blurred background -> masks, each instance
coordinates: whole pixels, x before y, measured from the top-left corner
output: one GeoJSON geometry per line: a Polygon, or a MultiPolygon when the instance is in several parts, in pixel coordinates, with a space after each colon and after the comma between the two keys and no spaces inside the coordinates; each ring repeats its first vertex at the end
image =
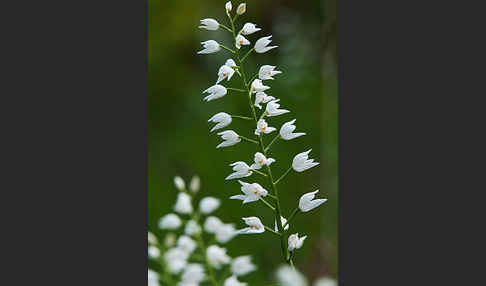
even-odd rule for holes
{"type": "MultiPolygon", "coordinates": [[[[228,26],[223,0],[192,1],[188,0],[149,0],[148,46],[149,86],[149,121],[148,228],[155,233],[160,233],[157,229],[158,218],[172,210],[177,192],[173,184],[173,177],[178,174],[188,182],[194,174],[199,174],[202,185],[199,196],[214,196],[222,199],[224,205],[215,213],[227,223],[235,223],[236,228],[244,227],[241,217],[257,215],[268,225],[273,225],[273,216],[264,205],[258,202],[242,206],[240,201],[227,199],[241,190],[237,180],[225,181],[225,177],[231,173],[230,163],[241,160],[251,164],[256,150],[255,145],[243,142],[233,147],[216,149],[221,139],[214,133],[209,133],[210,125],[207,120],[221,110],[231,114],[250,115],[246,95],[229,91],[225,97],[208,103],[203,101],[202,91],[215,83],[218,69],[230,55],[223,50],[216,54],[197,56],[201,41],[212,39],[231,47],[231,35],[224,30],[212,31],[198,29],[200,19],[213,18],[228,26]]],[[[297,233],[308,236],[303,248],[298,250],[295,260],[296,267],[311,281],[325,274],[337,279],[338,265],[337,208],[338,204],[337,107],[336,0],[308,1],[256,1],[248,0],[246,13],[238,18],[237,29],[247,22],[256,23],[262,30],[247,37],[253,44],[259,37],[273,35],[272,44],[280,47],[263,54],[253,54],[244,62],[247,74],[254,75],[262,64],[274,65],[284,73],[276,76],[274,81],[265,81],[272,88],[266,93],[281,99],[281,107],[292,112],[267,120],[270,126],[278,128],[285,122],[296,118],[297,132],[306,132],[307,135],[291,141],[280,141],[272,146],[271,156],[278,161],[272,165],[272,171],[277,179],[290,165],[295,154],[312,149],[311,158],[316,158],[320,165],[303,173],[291,172],[279,189],[284,216],[288,216],[297,205],[301,194],[319,189],[321,196],[330,200],[312,212],[297,216],[291,227],[297,233]]],[[[251,285],[267,285],[274,281],[273,272],[282,262],[279,241],[272,234],[238,236],[226,245],[231,256],[251,254],[260,271],[249,274],[243,280],[251,285]]],[[[253,132],[246,121],[235,119],[230,128],[236,131],[248,130],[247,137],[253,132]]],[[[241,88],[241,83],[236,73],[230,82],[223,82],[224,86],[241,88]]],[[[248,181],[258,180],[267,189],[264,181],[254,175],[248,181]]],[[[234,11],[240,2],[232,1],[234,11]]],[[[275,132],[265,139],[274,138],[275,132]]],[[[242,47],[243,54],[249,47],[242,47]]]]}

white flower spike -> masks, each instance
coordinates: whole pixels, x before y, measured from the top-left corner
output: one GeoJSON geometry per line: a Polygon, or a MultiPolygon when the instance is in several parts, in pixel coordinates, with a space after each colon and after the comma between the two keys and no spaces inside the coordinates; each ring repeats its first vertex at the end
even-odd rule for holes
{"type": "Polygon", "coordinates": [[[307,212],[315,208],[316,208],[327,201],[327,199],[318,199],[314,200],[315,196],[319,191],[320,190],[315,190],[317,191],[307,193],[301,196],[300,200],[299,201],[299,209],[303,212],[307,212]]]}
{"type": "Polygon", "coordinates": [[[218,30],[219,28],[219,24],[216,20],[211,18],[206,18],[208,19],[204,19],[200,20],[201,26],[199,26],[199,28],[209,30],[218,30]]]}
{"type": "Polygon", "coordinates": [[[289,110],[281,109],[279,109],[280,105],[278,102],[281,100],[279,99],[275,99],[277,100],[273,100],[267,103],[266,110],[266,115],[272,117],[272,116],[276,116],[290,112],[289,110]]]}
{"type": "Polygon", "coordinates": [[[229,81],[233,75],[235,71],[232,68],[225,64],[226,65],[221,66],[218,72],[218,78],[216,84],[217,84],[224,80],[224,79],[228,79],[226,80],[229,81]]]}
{"type": "Polygon", "coordinates": [[[224,112],[219,112],[209,119],[208,122],[212,122],[217,123],[210,131],[210,132],[223,128],[227,126],[232,122],[232,116],[224,112]]]}
{"type": "Polygon", "coordinates": [[[223,244],[228,242],[229,241],[237,234],[233,224],[222,224],[217,228],[215,233],[215,237],[218,242],[223,244]]]}
{"type": "Polygon", "coordinates": [[[209,233],[216,233],[219,228],[223,225],[223,223],[219,218],[212,216],[210,216],[206,218],[204,225],[204,230],[209,233]]]}
{"type": "Polygon", "coordinates": [[[227,12],[230,12],[232,9],[232,5],[231,1],[229,1],[225,4],[225,8],[227,12]]]}
{"type": "Polygon", "coordinates": [[[224,86],[217,84],[216,84],[203,91],[203,95],[204,93],[208,93],[210,94],[203,99],[206,101],[211,101],[215,99],[218,99],[225,96],[227,94],[227,90],[224,86]]]}
{"type": "Polygon", "coordinates": [[[175,211],[181,214],[191,214],[193,210],[191,202],[191,197],[187,194],[182,192],[178,194],[177,200],[175,205],[174,208],[175,211]]]}
{"type": "Polygon", "coordinates": [[[245,23],[241,31],[241,34],[244,35],[249,35],[261,30],[261,28],[257,28],[255,24],[251,23],[245,23]]]}
{"type": "Polygon", "coordinates": [[[293,169],[298,172],[302,172],[311,168],[318,165],[320,164],[318,162],[314,162],[314,159],[309,159],[308,155],[312,150],[311,148],[310,150],[298,154],[294,157],[292,165],[293,169]]]}
{"type": "Polygon", "coordinates": [[[283,72],[279,71],[275,71],[276,66],[266,65],[262,65],[259,71],[259,79],[264,80],[274,80],[273,76],[279,74],[283,72]]]}
{"type": "Polygon", "coordinates": [[[231,259],[226,253],[226,249],[220,247],[216,245],[212,245],[207,248],[206,254],[208,262],[216,269],[220,269],[222,265],[227,264],[231,261],[231,259]]]}
{"type": "Polygon", "coordinates": [[[196,242],[189,237],[190,236],[182,235],[177,241],[177,246],[178,248],[183,250],[190,254],[195,250],[197,246],[196,242]]]}
{"type": "Polygon", "coordinates": [[[215,53],[221,50],[219,43],[214,40],[208,40],[200,43],[202,44],[204,49],[200,51],[197,52],[197,54],[208,54],[215,53]]]}
{"type": "Polygon", "coordinates": [[[221,204],[219,199],[212,197],[206,197],[202,199],[199,204],[199,209],[201,213],[206,214],[206,215],[211,213],[217,209],[219,208],[220,204],[221,204]]]}
{"type": "Polygon", "coordinates": [[[250,168],[255,170],[255,169],[257,170],[261,168],[265,165],[270,166],[273,162],[277,161],[275,159],[271,158],[266,159],[265,155],[260,152],[256,152],[254,156],[254,164],[252,164],[250,168]]]}
{"type": "MultiPolygon", "coordinates": [[[[287,223],[287,219],[285,219],[285,218],[281,216],[281,222],[282,226],[285,225],[286,221],[287,223]]],[[[280,231],[278,229],[277,221],[275,221],[275,226],[274,228],[276,232],[280,231]]],[[[290,226],[290,224],[287,224],[284,229],[284,230],[288,230],[290,226]]]]}
{"type": "Polygon", "coordinates": [[[276,130],[277,129],[273,127],[269,127],[267,122],[262,118],[263,119],[258,120],[257,125],[257,127],[254,133],[256,135],[260,135],[261,133],[268,134],[276,130]]]}
{"type": "Polygon", "coordinates": [[[242,282],[238,281],[237,277],[233,276],[231,276],[224,281],[224,285],[222,286],[247,286],[247,283],[242,282]]]}
{"type": "Polygon", "coordinates": [[[242,4],[238,4],[240,5],[238,6],[236,11],[238,15],[241,15],[245,13],[246,11],[246,3],[240,3],[242,4]]]}
{"type": "Polygon", "coordinates": [[[295,118],[294,120],[292,120],[283,124],[280,130],[280,135],[282,139],[287,140],[291,140],[301,136],[306,135],[306,133],[293,133],[293,132],[296,128],[296,126],[294,124],[296,120],[295,118]]]}
{"type": "Polygon", "coordinates": [[[184,229],[185,234],[191,236],[197,234],[201,232],[201,227],[193,220],[189,220],[186,225],[185,230],[184,229]]]}
{"type": "Polygon", "coordinates": [[[240,35],[238,35],[235,40],[236,41],[235,44],[236,48],[239,49],[242,47],[240,46],[246,45],[250,45],[250,43],[244,36],[240,35]]]}
{"type": "Polygon", "coordinates": [[[258,92],[262,92],[270,88],[271,87],[263,85],[261,80],[260,79],[256,79],[252,82],[251,87],[251,91],[254,93],[258,92]]]}
{"type": "Polygon", "coordinates": [[[231,146],[241,142],[241,139],[237,133],[231,130],[227,130],[219,133],[217,134],[220,135],[224,141],[218,145],[217,146],[216,148],[218,149],[219,148],[231,146]]]}
{"type": "Polygon", "coordinates": [[[257,108],[262,109],[261,103],[267,103],[270,101],[274,100],[276,99],[272,96],[268,96],[266,93],[262,92],[257,92],[256,95],[255,99],[255,103],[254,106],[259,107],[257,108]]]}
{"type": "Polygon", "coordinates": [[[185,183],[183,179],[179,176],[175,176],[174,179],[174,183],[177,189],[181,191],[185,189],[185,183]]]}
{"type": "Polygon", "coordinates": [[[249,256],[241,256],[234,258],[231,265],[231,272],[236,276],[242,276],[247,274],[256,270],[256,266],[251,262],[251,257],[249,256]]]}
{"type": "Polygon", "coordinates": [[[297,249],[301,248],[307,236],[304,236],[300,238],[298,237],[298,233],[297,233],[289,236],[288,241],[288,249],[289,251],[293,251],[296,249],[297,249]]]}
{"type": "Polygon", "coordinates": [[[247,228],[242,229],[237,232],[240,234],[247,234],[262,233],[266,230],[258,217],[245,217],[247,218],[242,218],[248,226],[247,228]]]}
{"type": "Polygon", "coordinates": [[[175,214],[167,214],[160,219],[158,225],[160,229],[176,229],[180,227],[182,223],[179,217],[175,214]]]}
{"type": "Polygon", "coordinates": [[[242,200],[244,204],[256,201],[258,201],[262,195],[264,198],[268,193],[269,192],[262,187],[262,186],[257,183],[254,183],[250,184],[245,182],[239,181],[242,186],[241,189],[244,195],[235,195],[230,197],[230,199],[235,199],[242,200]]]}
{"type": "Polygon", "coordinates": [[[242,178],[246,177],[251,176],[253,172],[252,172],[250,168],[245,162],[239,161],[231,164],[229,165],[233,167],[233,169],[234,173],[231,174],[224,179],[228,180],[242,178]]]}
{"type": "Polygon", "coordinates": [[[271,42],[273,40],[270,40],[272,36],[266,36],[268,37],[263,37],[257,40],[254,46],[255,51],[258,53],[264,53],[270,50],[279,47],[277,46],[268,46],[271,42]]]}

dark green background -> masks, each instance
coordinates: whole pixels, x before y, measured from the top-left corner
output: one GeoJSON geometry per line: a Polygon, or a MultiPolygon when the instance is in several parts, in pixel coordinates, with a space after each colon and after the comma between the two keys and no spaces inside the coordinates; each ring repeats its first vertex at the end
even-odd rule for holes
{"type": "MultiPolygon", "coordinates": [[[[201,18],[215,18],[221,23],[228,25],[224,9],[225,1],[149,0],[149,59],[149,164],[148,227],[156,232],[157,220],[164,214],[170,212],[177,193],[173,184],[173,176],[180,175],[188,182],[194,173],[201,177],[202,185],[200,196],[214,196],[222,199],[224,205],[215,213],[227,223],[235,223],[238,229],[244,227],[240,217],[257,215],[268,225],[273,225],[273,216],[263,204],[256,202],[242,206],[241,201],[229,200],[229,196],[240,193],[239,182],[223,180],[231,171],[230,163],[241,160],[251,164],[257,146],[244,142],[228,148],[214,149],[221,139],[214,133],[209,133],[210,127],[207,120],[217,112],[224,111],[231,114],[250,115],[246,94],[230,92],[224,98],[204,103],[202,91],[215,83],[218,69],[230,55],[224,51],[210,55],[197,55],[201,41],[212,39],[231,47],[231,35],[224,30],[212,31],[197,29],[201,18]]],[[[311,157],[320,162],[319,166],[303,173],[292,172],[280,187],[281,201],[285,216],[289,215],[303,193],[320,189],[320,197],[329,198],[328,202],[316,210],[297,217],[291,225],[291,231],[308,236],[303,248],[297,251],[296,266],[311,280],[323,275],[337,276],[337,226],[338,187],[337,182],[337,107],[336,0],[324,1],[247,1],[247,11],[238,21],[239,29],[246,22],[256,23],[263,30],[247,37],[253,44],[259,37],[273,35],[273,42],[278,48],[263,54],[252,54],[245,63],[246,73],[253,75],[262,64],[276,65],[283,73],[264,83],[272,87],[267,94],[281,99],[282,108],[289,109],[291,113],[268,119],[269,125],[279,128],[281,124],[295,118],[298,132],[305,132],[309,135],[290,141],[279,141],[272,148],[271,156],[278,160],[271,166],[275,177],[279,177],[289,166],[294,155],[312,148],[311,157]]],[[[261,235],[238,236],[226,245],[231,256],[251,254],[260,271],[244,276],[251,286],[273,282],[273,272],[282,262],[278,239],[268,233],[261,235]]],[[[250,137],[254,129],[253,124],[235,119],[228,128],[250,137]]],[[[230,82],[222,82],[227,87],[241,87],[241,81],[236,74],[230,82]]],[[[254,175],[245,181],[252,182],[256,180],[269,190],[265,180],[254,175]]],[[[240,2],[233,1],[233,13],[240,2]]],[[[265,137],[267,143],[277,133],[265,137]]],[[[241,49],[246,52],[248,47],[241,49]]]]}

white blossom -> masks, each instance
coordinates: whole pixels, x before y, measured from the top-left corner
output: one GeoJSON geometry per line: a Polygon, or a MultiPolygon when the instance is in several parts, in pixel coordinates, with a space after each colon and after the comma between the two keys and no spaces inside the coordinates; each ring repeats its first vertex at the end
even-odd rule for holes
{"type": "Polygon", "coordinates": [[[164,260],[168,267],[170,272],[174,274],[178,274],[187,265],[187,261],[189,254],[183,250],[179,248],[170,248],[164,255],[164,260]]]}
{"type": "Polygon", "coordinates": [[[321,277],[312,285],[317,286],[338,286],[338,284],[336,280],[326,277],[321,277]]]}
{"type": "Polygon", "coordinates": [[[275,97],[271,96],[268,96],[266,93],[262,92],[257,92],[255,98],[255,102],[254,106],[258,107],[260,109],[262,108],[261,103],[267,103],[270,101],[275,100],[275,97]]]}
{"type": "Polygon", "coordinates": [[[256,135],[260,135],[261,133],[268,134],[276,130],[278,130],[277,129],[273,127],[269,127],[267,122],[262,118],[263,119],[259,119],[257,123],[257,127],[255,130],[254,134],[256,135]]]}
{"type": "Polygon", "coordinates": [[[221,50],[219,43],[214,40],[208,40],[200,43],[202,44],[204,49],[200,51],[197,52],[197,54],[208,54],[215,53],[221,50]]]}
{"type": "Polygon", "coordinates": [[[237,133],[232,130],[228,130],[224,131],[217,134],[220,135],[224,141],[218,145],[217,146],[216,148],[219,148],[231,146],[241,142],[241,139],[237,133]]]}
{"type": "Polygon", "coordinates": [[[240,234],[245,234],[262,233],[266,230],[258,217],[245,217],[247,218],[242,218],[248,226],[247,228],[241,229],[237,232],[240,234]]]}
{"type": "Polygon", "coordinates": [[[219,199],[212,197],[206,197],[202,199],[201,200],[199,206],[200,212],[207,215],[208,214],[214,211],[219,208],[220,204],[221,204],[219,199]]]}
{"type": "Polygon", "coordinates": [[[216,269],[220,269],[222,265],[230,263],[231,259],[226,253],[226,249],[220,247],[216,245],[212,245],[207,248],[206,253],[207,259],[210,264],[216,269]]]}
{"type": "Polygon", "coordinates": [[[250,45],[250,41],[246,39],[243,35],[242,36],[241,34],[237,36],[235,40],[235,45],[238,50],[239,48],[240,50],[241,46],[246,45],[250,45]]]}
{"type": "Polygon", "coordinates": [[[248,284],[243,282],[238,281],[237,277],[235,276],[231,276],[224,281],[224,285],[222,286],[245,286],[248,284]]]}
{"type": "Polygon", "coordinates": [[[235,71],[229,66],[225,64],[220,67],[218,73],[218,78],[216,84],[217,84],[224,80],[224,79],[228,79],[226,80],[229,81],[233,75],[235,71]]]}
{"type": "Polygon", "coordinates": [[[221,224],[221,225],[217,227],[215,232],[216,238],[218,242],[223,244],[229,242],[237,233],[235,229],[233,224],[221,224]]]}
{"type": "Polygon", "coordinates": [[[289,251],[293,251],[296,249],[297,249],[301,248],[307,236],[304,236],[300,238],[298,237],[298,233],[294,234],[293,234],[288,237],[288,249],[289,251]]]}
{"type": "Polygon", "coordinates": [[[173,213],[163,216],[159,221],[159,223],[158,225],[160,229],[176,229],[180,227],[182,223],[179,217],[175,214],[171,214],[173,213]]]}
{"type": "Polygon", "coordinates": [[[293,132],[296,128],[296,126],[294,124],[296,120],[297,119],[294,119],[290,121],[285,123],[281,126],[280,133],[282,139],[287,140],[291,140],[298,137],[305,135],[307,134],[305,133],[293,133],[293,132]]]}
{"type": "Polygon", "coordinates": [[[177,241],[177,246],[178,248],[183,250],[190,254],[191,253],[196,249],[196,242],[188,236],[184,235],[182,235],[177,241]]]}
{"type": "Polygon", "coordinates": [[[287,265],[286,265],[279,267],[279,268],[276,273],[277,279],[279,283],[283,286],[306,286],[308,285],[307,281],[303,275],[301,273],[287,265]]]}
{"type": "Polygon", "coordinates": [[[232,9],[232,5],[231,1],[229,1],[225,4],[225,8],[227,12],[230,12],[232,9]]]}
{"type": "Polygon", "coordinates": [[[158,242],[156,237],[152,232],[148,231],[147,235],[147,239],[149,244],[157,244],[157,242],[158,242]]]}
{"type": "Polygon", "coordinates": [[[271,42],[273,40],[270,40],[272,36],[266,36],[268,37],[263,37],[257,40],[254,46],[255,51],[258,53],[264,53],[274,48],[276,48],[279,46],[268,46],[271,42]]]}
{"type": "Polygon", "coordinates": [[[186,235],[190,235],[190,236],[201,232],[201,227],[193,220],[189,220],[186,225],[184,231],[186,235]]]}
{"type": "Polygon", "coordinates": [[[254,161],[255,163],[251,165],[250,169],[259,169],[263,167],[265,165],[270,166],[273,162],[277,161],[275,159],[271,158],[266,159],[265,155],[260,152],[256,152],[254,156],[254,161]]]}
{"type": "Polygon", "coordinates": [[[242,200],[243,204],[252,202],[257,201],[259,200],[261,196],[265,197],[268,193],[268,191],[266,190],[260,185],[258,183],[254,183],[250,184],[245,182],[239,181],[242,186],[241,189],[244,195],[235,195],[230,197],[230,199],[235,199],[242,200]]]}
{"type": "Polygon", "coordinates": [[[245,23],[241,31],[241,34],[244,35],[249,35],[261,30],[261,28],[257,28],[255,24],[251,23],[245,23]]]}
{"type": "Polygon", "coordinates": [[[314,201],[315,196],[319,191],[320,190],[315,190],[317,191],[307,193],[301,196],[301,197],[299,201],[299,209],[303,212],[307,212],[319,206],[327,201],[327,199],[315,199],[314,201]]]}
{"type": "Polygon", "coordinates": [[[251,262],[251,257],[249,256],[241,256],[233,259],[231,266],[231,272],[236,276],[242,276],[256,270],[256,266],[251,262]]]}
{"type": "Polygon", "coordinates": [[[209,119],[208,122],[212,122],[217,123],[210,131],[211,132],[215,130],[223,128],[227,126],[232,122],[232,116],[224,112],[220,112],[216,114],[209,119]]]}
{"type": "Polygon", "coordinates": [[[204,268],[201,264],[193,263],[192,263],[187,265],[183,272],[182,277],[181,275],[183,285],[193,285],[189,283],[192,283],[195,285],[199,285],[205,278],[205,273],[204,268]]]}
{"type": "Polygon", "coordinates": [[[246,177],[251,176],[253,172],[252,172],[250,168],[245,162],[239,161],[228,165],[234,167],[232,168],[234,172],[226,177],[225,179],[228,180],[246,177]]]}
{"type": "Polygon", "coordinates": [[[266,115],[272,117],[272,116],[276,116],[290,112],[289,110],[281,109],[279,109],[280,105],[278,102],[281,100],[279,99],[275,99],[277,100],[273,100],[267,103],[266,110],[266,115]]]}
{"type": "Polygon", "coordinates": [[[183,190],[185,189],[185,183],[183,179],[179,176],[175,176],[174,179],[174,183],[177,189],[182,191],[183,190]]]}
{"type": "Polygon", "coordinates": [[[240,3],[242,4],[238,4],[240,5],[238,6],[236,11],[238,15],[241,15],[245,13],[246,11],[246,3],[240,3]]]}
{"type": "Polygon", "coordinates": [[[188,194],[181,192],[180,194],[179,192],[174,209],[175,211],[182,214],[188,214],[192,213],[193,210],[191,202],[191,198],[188,194]]]}
{"type": "Polygon", "coordinates": [[[216,232],[223,224],[223,223],[219,218],[212,216],[208,216],[210,217],[207,217],[204,224],[204,228],[206,232],[211,233],[216,233],[216,232]]]}
{"type": "Polygon", "coordinates": [[[158,273],[155,272],[150,269],[148,269],[148,286],[159,286],[159,277],[158,273]]]}
{"type": "Polygon", "coordinates": [[[206,93],[210,94],[204,98],[204,100],[209,102],[210,101],[224,97],[227,93],[227,89],[223,86],[218,84],[216,84],[203,91],[203,94],[206,93]]]}
{"type": "Polygon", "coordinates": [[[201,26],[198,27],[204,29],[209,30],[218,30],[219,28],[219,24],[215,19],[209,18],[204,19],[200,20],[201,26]]]}
{"type": "MultiPolygon", "coordinates": [[[[281,216],[281,223],[283,227],[287,221],[287,219],[285,219],[285,218],[281,216]]],[[[278,229],[277,221],[275,219],[275,230],[276,232],[280,231],[278,229]]],[[[284,229],[284,230],[288,230],[290,226],[290,224],[287,224],[284,229]]]]}
{"type": "Polygon", "coordinates": [[[195,193],[199,191],[200,187],[200,180],[199,176],[196,175],[192,177],[189,188],[192,193],[195,193]]]}
{"type": "Polygon", "coordinates": [[[231,68],[235,67],[236,66],[237,66],[234,60],[230,58],[231,59],[228,59],[225,63],[225,65],[231,68]]]}
{"type": "Polygon", "coordinates": [[[279,71],[275,71],[276,66],[266,65],[262,65],[259,71],[259,79],[264,80],[272,80],[274,79],[273,76],[279,74],[283,72],[279,71]]]}
{"type": "Polygon", "coordinates": [[[298,154],[294,157],[292,165],[293,169],[298,172],[302,172],[311,168],[318,165],[320,164],[318,162],[314,162],[314,159],[309,159],[308,153],[309,154],[312,150],[311,148],[310,150],[298,154]]]}
{"type": "Polygon", "coordinates": [[[270,88],[269,86],[265,86],[260,79],[256,79],[252,82],[251,87],[251,91],[254,93],[258,92],[262,92],[270,88]]]}
{"type": "Polygon", "coordinates": [[[160,257],[160,251],[157,247],[153,246],[149,246],[148,249],[148,256],[151,258],[156,258],[160,257]]]}

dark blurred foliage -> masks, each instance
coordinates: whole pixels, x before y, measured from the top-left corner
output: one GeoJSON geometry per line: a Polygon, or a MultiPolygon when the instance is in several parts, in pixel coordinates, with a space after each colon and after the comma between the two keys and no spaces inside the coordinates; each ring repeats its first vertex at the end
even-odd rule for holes
{"type": "MultiPolygon", "coordinates": [[[[230,163],[241,160],[251,163],[256,149],[254,145],[243,142],[230,148],[214,149],[221,139],[209,131],[208,119],[217,112],[224,111],[231,114],[250,115],[247,96],[231,91],[224,98],[204,103],[202,91],[215,83],[218,69],[230,55],[224,51],[210,55],[197,55],[201,41],[212,39],[231,47],[230,34],[224,30],[212,31],[197,29],[201,18],[216,18],[220,23],[227,24],[223,0],[200,1],[178,0],[149,0],[149,59],[149,175],[148,227],[157,233],[157,221],[163,215],[171,211],[177,192],[173,184],[173,176],[180,175],[188,182],[194,173],[200,175],[202,183],[201,196],[214,196],[222,199],[224,205],[215,213],[227,223],[235,223],[238,228],[244,227],[240,217],[256,215],[262,218],[266,225],[273,225],[273,216],[265,206],[257,202],[241,206],[241,201],[229,200],[229,196],[241,192],[237,181],[224,181],[225,177],[231,172],[230,163]]],[[[264,83],[272,87],[267,93],[281,99],[282,108],[289,109],[291,113],[268,119],[269,125],[279,128],[283,122],[296,118],[297,130],[308,134],[292,141],[279,141],[272,147],[271,156],[278,160],[271,167],[276,178],[289,167],[294,155],[312,148],[311,158],[316,158],[321,165],[303,173],[292,172],[280,187],[282,208],[286,217],[294,209],[303,193],[320,189],[320,197],[329,198],[328,202],[316,210],[297,217],[291,227],[294,232],[309,236],[303,248],[298,250],[295,261],[297,267],[312,281],[318,276],[327,275],[337,278],[337,227],[338,186],[337,127],[336,0],[310,1],[251,1],[247,2],[247,11],[238,21],[239,29],[246,22],[256,23],[263,30],[247,37],[253,44],[260,36],[273,35],[273,44],[280,47],[263,54],[252,54],[245,63],[246,73],[254,75],[262,64],[276,65],[283,73],[264,83]]],[[[231,256],[251,253],[260,270],[242,279],[252,285],[268,285],[273,280],[273,272],[282,261],[278,240],[270,234],[239,236],[226,245],[231,256]]],[[[255,127],[249,122],[234,120],[230,128],[250,137],[255,127]]],[[[241,82],[236,74],[232,80],[222,85],[241,88],[241,82]]],[[[254,175],[246,181],[258,180],[267,189],[266,182],[254,175]]],[[[240,3],[233,1],[233,12],[240,3]]],[[[265,138],[267,143],[276,133],[265,138]]],[[[241,49],[246,52],[248,47],[241,49]]]]}

